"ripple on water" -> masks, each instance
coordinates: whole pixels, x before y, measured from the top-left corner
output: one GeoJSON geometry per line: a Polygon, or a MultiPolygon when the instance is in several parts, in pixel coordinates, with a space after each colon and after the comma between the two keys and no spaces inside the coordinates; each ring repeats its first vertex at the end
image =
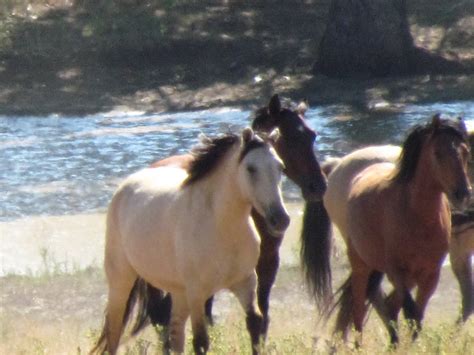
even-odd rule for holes
{"type": "MultiPolygon", "coordinates": [[[[239,130],[250,124],[250,112],[227,108],[219,110],[212,110],[169,114],[149,115],[139,112],[125,115],[120,112],[84,117],[0,117],[0,184],[2,191],[0,198],[0,222],[30,215],[56,215],[104,210],[115,187],[115,183],[132,172],[148,165],[152,162],[167,156],[186,152],[197,142],[199,134],[214,135],[219,133],[239,130]]],[[[474,117],[474,102],[456,102],[424,105],[410,105],[393,108],[374,104],[371,108],[356,108],[346,105],[323,106],[310,109],[306,114],[309,125],[319,133],[316,149],[320,158],[332,155],[339,156],[359,147],[370,144],[401,143],[410,125],[426,121],[434,113],[441,112],[451,116],[474,117]]],[[[299,192],[292,183],[284,181],[285,197],[292,199],[299,199],[299,192]]]]}

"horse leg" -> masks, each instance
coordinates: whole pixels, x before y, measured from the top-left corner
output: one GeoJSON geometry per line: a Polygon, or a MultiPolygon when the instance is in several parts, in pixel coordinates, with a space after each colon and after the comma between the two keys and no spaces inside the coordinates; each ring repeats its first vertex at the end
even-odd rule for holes
{"type": "Polygon", "coordinates": [[[279,249],[282,241],[282,237],[276,237],[267,232],[266,225],[263,221],[260,221],[261,217],[256,217],[254,212],[252,215],[256,224],[259,233],[261,237],[260,253],[256,269],[258,280],[257,290],[258,304],[263,317],[262,334],[264,338],[266,337],[270,320],[269,315],[269,301],[271,289],[275,281],[280,262],[279,255],[279,249]]]}
{"type": "Polygon", "coordinates": [[[388,317],[386,325],[390,335],[392,345],[396,345],[399,341],[398,332],[398,316],[401,309],[405,302],[406,297],[407,293],[410,298],[411,298],[408,291],[403,286],[398,286],[391,280],[394,285],[394,289],[385,299],[385,306],[388,317]]]}
{"type": "Polygon", "coordinates": [[[450,262],[454,273],[458,281],[460,287],[462,300],[462,314],[461,319],[465,322],[474,311],[474,283],[471,262],[471,255],[469,251],[463,250],[459,245],[453,246],[456,244],[456,240],[452,240],[450,251],[450,262]]]}
{"type": "MultiPolygon", "coordinates": [[[[366,301],[368,297],[368,289],[370,276],[373,270],[371,270],[359,256],[349,243],[348,250],[348,255],[352,270],[350,288],[351,286],[352,302],[352,313],[355,330],[359,333],[361,339],[363,326],[367,309],[366,301]]],[[[358,341],[356,341],[356,345],[358,345],[358,341]]]]}
{"type": "Polygon", "coordinates": [[[130,310],[128,306],[128,301],[137,276],[135,272],[129,264],[124,255],[114,255],[112,258],[108,252],[105,259],[105,269],[109,287],[105,323],[103,331],[103,340],[105,340],[105,350],[112,355],[116,353],[121,335],[123,331],[130,310]]]}
{"type": "Polygon", "coordinates": [[[235,294],[246,314],[246,319],[247,329],[250,335],[252,346],[252,352],[254,355],[259,353],[260,335],[262,334],[263,318],[256,308],[255,302],[256,290],[255,292],[256,284],[256,276],[253,272],[253,274],[239,283],[232,286],[231,291],[235,294]]]}
{"type": "Polygon", "coordinates": [[[202,293],[200,289],[200,285],[194,285],[197,287],[192,287],[188,288],[186,292],[187,300],[187,304],[190,312],[191,318],[193,337],[193,346],[195,354],[206,354],[209,348],[209,338],[207,330],[207,324],[205,314],[205,308],[206,296],[202,295],[202,293]]]}
{"type": "Polygon", "coordinates": [[[362,334],[363,326],[365,318],[367,311],[367,307],[366,302],[367,296],[366,292],[370,273],[370,271],[364,270],[357,270],[357,272],[352,271],[351,280],[351,288],[353,303],[352,313],[354,325],[355,330],[358,332],[358,338],[356,341],[356,346],[359,346],[359,344],[362,339],[362,334]]]}
{"type": "Polygon", "coordinates": [[[391,341],[392,345],[399,342],[397,330],[393,320],[391,319],[390,315],[390,311],[388,306],[386,302],[386,297],[383,291],[382,291],[380,287],[368,296],[377,313],[381,319],[388,332],[390,336],[391,341]]]}
{"type": "Polygon", "coordinates": [[[416,313],[414,314],[415,328],[412,337],[414,341],[417,338],[418,334],[422,327],[422,322],[427,304],[429,300],[433,294],[438,284],[440,273],[438,269],[422,278],[418,283],[418,287],[416,297],[416,313]]]}
{"type": "Polygon", "coordinates": [[[185,333],[185,324],[187,319],[189,315],[189,310],[187,301],[186,296],[182,293],[172,293],[171,296],[172,303],[171,314],[170,322],[168,331],[169,331],[168,339],[165,342],[164,347],[166,353],[170,349],[174,352],[180,353],[184,353],[185,333]]]}

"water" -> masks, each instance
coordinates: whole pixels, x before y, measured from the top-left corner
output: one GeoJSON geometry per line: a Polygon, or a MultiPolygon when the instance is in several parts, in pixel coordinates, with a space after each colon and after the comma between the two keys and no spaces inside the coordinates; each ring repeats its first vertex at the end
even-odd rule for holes
{"type": "MultiPolygon", "coordinates": [[[[0,117],[0,221],[10,221],[27,216],[42,215],[60,215],[99,211],[104,211],[117,182],[127,175],[155,161],[170,155],[184,153],[197,143],[199,134],[214,135],[222,132],[237,131],[250,124],[250,112],[231,109],[155,115],[137,113],[100,115],[73,118],[47,117],[0,117]]],[[[406,134],[407,129],[414,124],[426,122],[433,113],[440,112],[449,116],[461,115],[474,118],[474,102],[457,102],[446,104],[416,105],[403,107],[401,111],[380,113],[359,112],[348,106],[328,106],[311,109],[307,113],[308,124],[319,133],[316,145],[318,157],[322,159],[330,155],[339,156],[359,147],[370,144],[400,143],[406,134]]],[[[286,180],[284,187],[286,198],[299,198],[299,190],[286,180]]]]}
{"type": "MultiPolygon", "coordinates": [[[[231,109],[156,115],[138,113],[114,113],[83,117],[0,117],[0,276],[8,274],[40,274],[44,271],[69,272],[89,266],[102,264],[104,236],[104,212],[112,194],[120,180],[129,174],[167,156],[186,152],[197,143],[199,134],[213,135],[221,132],[237,131],[250,124],[250,112],[231,109]]],[[[374,112],[361,111],[349,106],[327,106],[314,108],[307,112],[308,124],[319,133],[316,144],[317,154],[321,161],[328,156],[340,156],[354,149],[371,144],[401,143],[409,127],[417,123],[425,123],[436,111],[451,116],[463,115],[474,119],[474,101],[439,104],[403,106],[396,111],[374,112]]],[[[281,264],[298,264],[300,218],[293,218],[281,250],[281,264]]],[[[297,202],[288,204],[293,216],[301,215],[301,193],[290,181],[284,180],[284,200],[297,202]]]]}

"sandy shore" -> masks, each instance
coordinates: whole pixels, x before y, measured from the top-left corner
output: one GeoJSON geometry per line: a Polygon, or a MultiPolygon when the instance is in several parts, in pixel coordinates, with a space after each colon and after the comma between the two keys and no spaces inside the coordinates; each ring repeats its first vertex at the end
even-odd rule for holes
{"type": "MultiPolygon", "coordinates": [[[[41,216],[29,217],[13,221],[0,223],[0,276],[13,273],[18,274],[37,274],[43,272],[46,268],[50,270],[59,268],[59,271],[70,272],[90,266],[102,266],[103,257],[105,222],[105,213],[95,213],[59,216],[41,216]]],[[[299,261],[299,236],[304,205],[295,202],[286,204],[291,216],[291,224],[285,236],[281,253],[282,263],[286,265],[296,265],[299,261]]]]}

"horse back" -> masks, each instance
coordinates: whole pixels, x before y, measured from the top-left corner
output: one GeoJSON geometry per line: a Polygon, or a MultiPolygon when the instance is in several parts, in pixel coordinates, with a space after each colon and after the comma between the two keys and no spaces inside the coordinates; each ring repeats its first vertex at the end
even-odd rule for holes
{"type": "Polygon", "coordinates": [[[347,212],[347,202],[348,198],[354,178],[362,171],[369,166],[381,162],[395,162],[401,151],[400,147],[387,145],[388,146],[373,146],[360,149],[353,152],[341,158],[334,168],[333,167],[328,177],[328,186],[324,198],[324,204],[332,220],[338,227],[345,239],[347,212]]]}

